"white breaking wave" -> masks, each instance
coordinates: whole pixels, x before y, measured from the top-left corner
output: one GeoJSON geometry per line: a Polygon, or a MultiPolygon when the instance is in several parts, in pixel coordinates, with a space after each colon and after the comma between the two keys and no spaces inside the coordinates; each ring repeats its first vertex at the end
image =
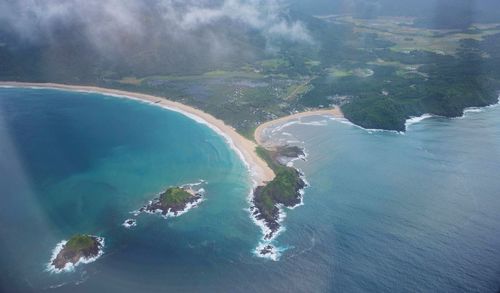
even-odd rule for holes
{"type": "Polygon", "coordinates": [[[123,226],[126,228],[130,228],[138,226],[137,225],[136,219],[127,219],[127,221],[126,219],[122,225],[123,226]]]}
{"type": "Polygon", "coordinates": [[[253,190],[249,196],[248,201],[251,207],[246,209],[249,213],[252,220],[258,227],[260,227],[263,235],[261,239],[262,242],[270,243],[272,241],[281,233],[287,229],[281,224],[286,217],[286,216],[281,205],[278,205],[279,212],[277,221],[280,225],[280,228],[275,232],[271,238],[267,239],[266,240],[266,236],[272,234],[272,229],[268,228],[264,219],[258,219],[253,213],[256,209],[253,203],[253,190]]]}
{"type": "Polygon", "coordinates": [[[266,237],[271,231],[266,225],[264,220],[259,220],[255,218],[252,214],[253,221],[262,229],[264,235],[262,237],[258,245],[254,250],[254,254],[259,257],[266,258],[270,259],[274,261],[278,261],[281,255],[281,251],[277,249],[275,245],[273,244],[275,239],[283,232],[287,230],[282,224],[282,223],[286,217],[286,215],[283,210],[283,206],[278,204],[279,214],[277,222],[280,224],[280,228],[275,232],[271,238],[266,239],[266,237]],[[273,247],[271,249],[271,253],[265,254],[260,253],[261,249],[267,246],[273,247]]]}
{"type": "Polygon", "coordinates": [[[484,110],[484,108],[474,107],[470,107],[472,108],[468,108],[464,110],[464,114],[467,113],[474,113],[483,112],[484,110]]]}
{"type": "Polygon", "coordinates": [[[331,117],[329,118],[331,121],[335,121],[355,127],[363,130],[371,134],[379,132],[384,132],[398,134],[404,135],[404,132],[397,131],[393,130],[375,129],[364,128],[364,127],[358,125],[351,122],[347,119],[345,118],[341,118],[331,117]]]}
{"type": "Polygon", "coordinates": [[[103,250],[105,243],[104,238],[100,237],[96,237],[98,242],[101,246],[98,254],[94,257],[88,257],[90,258],[82,257],[79,260],[79,261],[74,264],[70,262],[66,263],[64,267],[61,269],[56,268],[52,263],[56,258],[59,253],[63,250],[64,246],[67,242],[67,240],[64,240],[58,243],[54,249],[53,249],[51,258],[49,262],[46,267],[46,271],[53,273],[70,272],[74,271],[77,266],[81,264],[86,264],[91,263],[95,261],[102,256],[104,252],[103,250]]]}
{"type": "Polygon", "coordinates": [[[204,201],[204,199],[203,197],[191,203],[186,204],[186,206],[184,210],[177,212],[177,214],[174,214],[176,213],[170,211],[170,208],[169,210],[167,213],[167,214],[161,216],[164,217],[166,219],[170,217],[178,217],[186,213],[190,210],[199,206],[200,203],[204,201]]]}
{"type": "MultiPolygon", "coordinates": [[[[329,123],[328,122],[327,120],[311,121],[307,122],[303,122],[301,118],[300,117],[280,125],[272,128],[271,133],[272,134],[279,132],[286,128],[296,124],[300,125],[313,126],[325,126],[329,123]]],[[[287,136],[291,136],[291,134],[287,132],[282,132],[282,134],[287,136]]]]}
{"type": "MultiPolygon", "coordinates": [[[[257,247],[253,251],[254,255],[262,258],[266,258],[274,261],[278,261],[283,253],[286,249],[282,248],[277,248],[274,244],[275,240],[282,232],[286,231],[286,227],[282,223],[286,217],[285,208],[282,204],[277,205],[279,212],[277,223],[279,223],[280,227],[273,235],[270,239],[265,237],[273,231],[267,227],[265,220],[261,219],[260,220],[252,213],[255,211],[255,207],[253,203],[253,192],[249,192],[248,201],[251,207],[247,209],[253,222],[261,229],[263,235],[257,247]],[[263,254],[261,252],[265,247],[270,247],[270,252],[263,254]]],[[[305,184],[304,188],[299,190],[300,198],[300,202],[292,207],[287,207],[288,210],[292,210],[300,206],[304,206],[304,199],[305,189],[310,186],[304,174],[300,169],[296,168],[299,173],[301,178],[305,184]]],[[[294,161],[301,159],[306,160],[309,154],[303,149],[304,154],[292,159],[287,165],[293,168],[294,164],[294,161]]]]}
{"type": "Polygon", "coordinates": [[[413,125],[414,124],[418,123],[426,119],[434,117],[433,115],[427,113],[420,116],[412,117],[406,120],[405,125],[405,129],[407,130],[409,126],[413,125]]]}
{"type": "Polygon", "coordinates": [[[250,208],[244,209],[249,212],[250,217],[254,224],[260,228],[262,232],[262,236],[260,241],[257,247],[252,251],[256,256],[270,259],[274,261],[278,261],[281,254],[279,252],[272,243],[276,237],[286,230],[282,223],[286,216],[281,205],[278,205],[279,213],[277,222],[280,224],[280,228],[275,232],[271,238],[267,239],[265,237],[273,232],[266,224],[265,219],[257,219],[257,216],[253,213],[256,209],[253,203],[253,189],[247,198],[248,203],[250,204],[250,208]],[[268,254],[264,255],[260,253],[261,249],[270,244],[273,248],[273,253],[268,254]]]}
{"type": "MultiPolygon", "coordinates": [[[[159,209],[152,211],[145,210],[142,212],[149,214],[158,214],[165,219],[167,219],[173,217],[178,217],[186,213],[192,209],[198,207],[200,203],[204,201],[204,197],[201,197],[196,200],[192,202],[187,203],[184,209],[175,213],[169,209],[166,214],[163,214],[163,210],[159,209]]],[[[137,211],[135,211],[131,212],[135,215],[139,215],[141,213],[137,211]]],[[[202,194],[203,191],[204,193],[204,189],[199,189],[202,191],[200,192],[196,192],[202,194]]],[[[149,201],[149,205],[153,203],[153,201],[149,201]]]]}
{"type": "Polygon", "coordinates": [[[297,124],[301,122],[297,119],[294,120],[290,121],[280,125],[281,126],[274,127],[271,131],[272,134],[279,132],[285,128],[286,128],[295,124],[297,124]]]}
{"type": "MultiPolygon", "coordinates": [[[[178,217],[186,213],[190,210],[199,206],[199,204],[205,200],[204,196],[206,192],[204,188],[200,187],[198,190],[194,190],[196,194],[202,195],[202,196],[193,202],[187,203],[185,208],[181,211],[178,211],[176,215],[170,208],[164,216],[163,212],[160,208],[154,211],[149,211],[145,209],[141,212],[141,210],[136,210],[129,212],[137,218],[142,212],[149,214],[158,214],[165,219],[173,217],[178,217]]],[[[126,219],[122,225],[126,228],[129,228],[137,226],[136,219],[126,219]],[[127,223],[131,220],[131,224],[127,223]]],[[[202,185],[203,184],[207,184],[207,181],[200,179],[198,182],[181,185],[181,187],[188,187],[192,189],[193,187],[202,185]]],[[[152,204],[154,200],[149,200],[148,205],[152,204]]],[[[161,191],[158,195],[161,195],[161,191]]]]}
{"type": "Polygon", "coordinates": [[[266,258],[274,261],[278,261],[282,254],[282,252],[286,250],[286,248],[281,248],[274,245],[270,243],[266,243],[260,242],[253,252],[257,256],[262,258],[266,258]],[[267,248],[271,251],[266,254],[262,254],[261,251],[265,248],[267,248]]]}
{"type": "Polygon", "coordinates": [[[315,121],[305,122],[299,121],[298,125],[299,124],[301,125],[318,126],[325,126],[329,123],[328,122],[327,120],[318,120],[320,121],[315,121]]]}
{"type": "MultiPolygon", "coordinates": [[[[328,119],[360,128],[370,133],[377,132],[389,132],[401,134],[404,134],[404,132],[395,131],[391,130],[375,129],[370,129],[364,128],[349,121],[348,119],[344,118],[329,117],[328,119]]],[[[494,104],[482,107],[469,107],[464,109],[464,114],[457,119],[464,118],[469,113],[478,113],[482,112],[486,109],[498,107],[500,104],[500,95],[498,98],[498,102],[494,104]]],[[[407,130],[409,126],[420,122],[426,119],[436,117],[442,117],[440,116],[427,113],[416,117],[411,117],[405,121],[405,129],[407,130]]],[[[455,118],[450,118],[453,119],[455,118]]]]}
{"type": "Polygon", "coordinates": [[[500,105],[500,95],[498,101],[498,102],[494,104],[483,107],[471,107],[464,109],[464,114],[460,117],[457,118],[464,118],[466,117],[468,113],[479,113],[483,112],[487,109],[495,108],[496,107],[500,105]]]}
{"type": "MultiPolygon", "coordinates": [[[[198,182],[192,183],[190,183],[182,185],[182,187],[185,187],[186,186],[191,188],[195,186],[198,186],[204,184],[208,184],[208,182],[207,181],[203,179],[199,179],[198,182]]],[[[202,188],[201,188],[201,189],[205,190],[202,188]]],[[[196,191],[199,192],[199,191],[200,190],[196,191]]]]}

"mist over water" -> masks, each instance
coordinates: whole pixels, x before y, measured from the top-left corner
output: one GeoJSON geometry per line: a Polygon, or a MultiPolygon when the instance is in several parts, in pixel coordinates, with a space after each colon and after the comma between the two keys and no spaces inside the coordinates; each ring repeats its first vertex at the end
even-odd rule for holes
{"type": "Polygon", "coordinates": [[[254,257],[252,252],[261,237],[259,228],[253,224],[246,210],[250,180],[244,165],[220,137],[208,128],[179,114],[141,103],[99,95],[48,90],[0,89],[0,250],[0,289],[4,291],[84,292],[212,291],[239,292],[424,291],[457,292],[463,291],[494,292],[500,288],[500,183],[500,107],[487,108],[480,112],[470,112],[460,119],[430,118],[410,126],[406,135],[386,132],[369,133],[359,128],[322,117],[306,119],[275,132],[275,138],[302,142],[308,154],[308,162],[294,162],[305,174],[311,186],[306,189],[303,206],[287,212],[285,231],[277,238],[277,245],[284,250],[279,262],[254,257]],[[120,226],[129,215],[167,186],[196,182],[200,179],[207,180],[205,201],[181,217],[166,220],[150,215],[139,215],[136,226],[130,230],[120,226]],[[88,233],[106,237],[104,255],[96,262],[79,266],[72,273],[52,274],[44,271],[54,245],[75,233],[88,233]]]}

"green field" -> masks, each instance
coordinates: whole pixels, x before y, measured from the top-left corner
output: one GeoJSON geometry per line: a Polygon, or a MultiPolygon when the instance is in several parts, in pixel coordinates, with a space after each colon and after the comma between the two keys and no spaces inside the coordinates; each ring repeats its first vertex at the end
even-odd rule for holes
{"type": "Polygon", "coordinates": [[[160,202],[162,206],[167,207],[171,206],[172,205],[177,205],[185,203],[191,196],[192,198],[192,194],[182,188],[178,187],[172,187],[168,189],[165,192],[160,195],[160,202]]]}
{"type": "Polygon", "coordinates": [[[93,247],[95,243],[95,241],[92,237],[87,235],[80,234],[78,235],[72,236],[65,245],[65,249],[72,251],[80,251],[87,250],[93,247]]]}
{"type": "MultiPolygon", "coordinates": [[[[298,43],[281,40],[274,42],[269,50],[267,41],[261,36],[248,32],[239,32],[233,35],[237,53],[221,60],[204,59],[205,49],[196,47],[192,58],[177,58],[158,47],[145,47],[127,55],[126,59],[101,60],[81,46],[69,46],[68,52],[53,51],[46,47],[29,47],[24,50],[16,50],[16,43],[0,33],[0,79],[94,85],[153,94],[190,105],[205,111],[224,121],[246,137],[253,139],[253,130],[263,122],[304,110],[339,105],[352,122],[365,127],[404,130],[404,122],[408,117],[428,113],[446,116],[459,116],[465,107],[486,105],[496,101],[496,92],[500,87],[500,66],[499,53],[500,25],[496,23],[476,23],[466,28],[454,29],[435,29],[417,25],[418,19],[407,17],[356,18],[351,15],[334,15],[319,17],[294,14],[295,18],[306,25],[314,43],[298,43]],[[44,56],[63,56],[61,63],[52,64],[48,67],[44,56]],[[81,56],[77,59],[68,59],[74,55],[81,56]]],[[[220,27],[225,33],[228,28],[220,27]]]]}

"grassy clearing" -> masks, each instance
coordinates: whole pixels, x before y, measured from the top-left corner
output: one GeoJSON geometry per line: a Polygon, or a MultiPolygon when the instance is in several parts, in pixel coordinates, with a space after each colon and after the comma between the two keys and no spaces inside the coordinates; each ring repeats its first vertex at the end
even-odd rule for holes
{"type": "Polygon", "coordinates": [[[193,195],[182,188],[178,187],[174,187],[167,189],[165,192],[160,195],[160,201],[162,205],[166,207],[167,206],[181,204],[187,200],[193,195]]]}
{"type": "Polygon", "coordinates": [[[270,59],[264,60],[259,62],[265,71],[275,71],[281,68],[286,68],[290,66],[290,64],[287,60],[280,58],[276,58],[274,59],[270,59]]]}
{"type": "Polygon", "coordinates": [[[77,251],[85,250],[90,248],[94,245],[95,241],[91,236],[81,234],[77,234],[79,235],[72,236],[68,241],[64,247],[70,250],[77,251]]]}
{"type": "Polygon", "coordinates": [[[391,50],[398,52],[408,52],[416,50],[433,52],[438,54],[455,55],[460,45],[460,41],[464,39],[472,39],[480,41],[488,36],[500,33],[499,24],[476,24],[472,26],[470,30],[466,32],[457,30],[440,30],[417,27],[413,26],[414,19],[409,17],[379,17],[376,19],[356,19],[350,16],[343,16],[339,17],[333,17],[328,20],[338,23],[348,23],[355,26],[354,32],[359,33],[375,33],[381,38],[395,43],[391,50]]]}

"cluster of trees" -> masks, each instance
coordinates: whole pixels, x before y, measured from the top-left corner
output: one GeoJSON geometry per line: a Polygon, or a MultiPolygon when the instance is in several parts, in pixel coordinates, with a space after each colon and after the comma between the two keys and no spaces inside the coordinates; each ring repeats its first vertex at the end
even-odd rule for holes
{"type": "Polygon", "coordinates": [[[350,97],[350,102],[342,106],[345,116],[354,123],[367,128],[385,129],[405,131],[405,120],[412,116],[418,116],[427,113],[450,117],[462,116],[465,107],[485,106],[496,102],[498,97],[497,92],[500,88],[500,34],[487,37],[482,41],[467,39],[461,41],[459,50],[455,56],[415,50],[409,53],[396,52],[388,48],[393,45],[372,35],[357,36],[356,40],[363,39],[363,44],[355,43],[353,47],[344,42],[331,44],[329,40],[322,42],[323,46],[318,55],[325,67],[318,77],[312,81],[313,89],[301,98],[301,103],[307,106],[314,107],[331,104],[333,95],[342,95],[350,97]],[[331,64],[336,64],[347,71],[362,67],[367,67],[374,71],[374,75],[362,78],[355,76],[331,77],[325,69],[331,64]],[[396,65],[418,67],[418,71],[401,73],[401,68],[396,65]],[[387,65],[370,65],[365,62],[379,58],[385,60],[387,65]]]}
{"type": "MultiPolygon", "coordinates": [[[[496,101],[496,92],[499,88],[500,72],[500,34],[486,37],[483,41],[463,40],[457,56],[443,55],[421,51],[413,51],[408,54],[389,50],[394,44],[379,37],[375,34],[354,32],[352,25],[328,23],[312,16],[318,14],[350,12],[357,16],[375,17],[379,15],[408,15],[418,17],[417,24],[423,26],[471,29],[467,26],[481,14],[488,20],[494,20],[498,13],[486,14],[494,10],[485,9],[497,7],[496,1],[487,0],[475,2],[458,0],[424,0],[417,3],[397,0],[361,1],[312,1],[290,0],[292,4],[286,14],[291,21],[300,20],[308,29],[312,42],[295,42],[284,39],[273,40],[272,49],[261,33],[247,27],[229,24],[224,20],[209,27],[200,28],[198,42],[210,42],[204,35],[224,36],[224,40],[230,40],[231,48],[220,48],[223,53],[215,55],[203,46],[194,46],[184,42],[169,43],[159,41],[168,31],[156,30],[148,42],[132,43],[119,49],[116,54],[104,54],[83,37],[79,27],[61,29],[49,39],[33,43],[24,41],[4,28],[0,27],[0,80],[11,80],[105,85],[169,96],[178,99],[189,96],[187,84],[175,81],[160,87],[146,84],[126,85],[111,82],[128,76],[175,75],[193,75],[217,69],[239,70],[244,66],[259,68],[262,60],[273,59],[284,60],[279,66],[262,73],[284,76],[288,78],[301,80],[305,77],[316,77],[311,83],[312,89],[288,109],[284,109],[280,115],[289,110],[330,104],[334,95],[351,96],[350,103],[343,105],[344,113],[351,121],[365,127],[403,130],[405,118],[426,113],[448,116],[460,116],[464,107],[486,105],[496,101]],[[360,78],[356,76],[332,77],[328,69],[333,67],[350,72],[358,68],[369,68],[375,72],[372,76],[360,78]],[[379,59],[406,65],[423,65],[414,74],[401,74],[396,66],[369,65],[368,62],[379,59]],[[443,9],[444,16],[438,18],[442,23],[434,23],[425,16],[437,14],[443,9]]],[[[249,120],[247,116],[235,117],[229,115],[233,108],[223,113],[220,107],[208,108],[211,104],[198,102],[199,106],[238,127],[242,120],[249,120]]],[[[244,104],[259,107],[267,105],[260,94],[254,97],[254,102],[244,104]]],[[[266,114],[253,107],[248,113],[254,116],[258,113],[265,120],[266,114]]]]}

